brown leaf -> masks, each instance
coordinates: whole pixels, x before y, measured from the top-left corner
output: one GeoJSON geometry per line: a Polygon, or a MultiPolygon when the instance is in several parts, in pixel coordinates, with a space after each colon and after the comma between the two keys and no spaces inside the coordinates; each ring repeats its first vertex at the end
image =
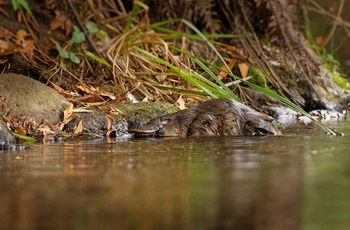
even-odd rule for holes
{"type": "Polygon", "coordinates": [[[81,119],[80,122],[79,122],[77,127],[76,128],[74,132],[74,135],[78,135],[78,134],[82,133],[83,130],[82,121],[81,119]]]}
{"type": "Polygon", "coordinates": [[[25,129],[20,127],[17,127],[14,131],[17,133],[25,136],[27,133],[25,129]]]}
{"type": "Polygon", "coordinates": [[[182,97],[181,95],[178,100],[177,101],[177,102],[179,106],[178,106],[180,110],[186,109],[185,102],[183,98],[182,97]]]}
{"type": "Polygon", "coordinates": [[[115,131],[113,129],[113,125],[114,119],[111,115],[107,114],[106,113],[107,125],[107,130],[106,137],[110,137],[111,132],[115,131]]]}
{"type": "Polygon", "coordinates": [[[238,65],[241,75],[243,79],[247,77],[249,69],[249,66],[248,65],[244,63],[242,63],[238,64],[238,65]]]}
{"type": "Polygon", "coordinates": [[[50,30],[52,31],[57,29],[60,28],[63,30],[64,30],[65,26],[65,21],[64,21],[59,18],[56,18],[50,22],[50,30]]]}
{"type": "Polygon", "coordinates": [[[93,94],[95,89],[92,87],[90,88],[86,85],[82,83],[79,83],[75,85],[75,87],[86,93],[91,94],[93,94]]]}
{"type": "Polygon", "coordinates": [[[107,103],[107,101],[99,101],[97,102],[87,102],[86,105],[89,106],[99,106],[107,103]]]}
{"type": "Polygon", "coordinates": [[[14,49],[15,48],[14,44],[11,43],[6,41],[0,40],[0,56],[5,56],[11,54],[15,52],[14,49]]]}
{"type": "Polygon", "coordinates": [[[57,125],[53,126],[53,129],[61,131],[63,130],[64,126],[74,119],[76,118],[80,118],[80,116],[76,114],[72,114],[74,115],[71,115],[66,119],[63,121],[58,123],[57,125]]]}
{"type": "Polygon", "coordinates": [[[96,87],[95,93],[99,94],[100,95],[105,97],[109,97],[111,100],[115,100],[116,98],[115,94],[114,94],[103,89],[97,88],[96,87]]]}
{"type": "Polygon", "coordinates": [[[25,37],[27,36],[27,32],[23,30],[18,30],[16,33],[16,44],[18,45],[22,45],[22,42],[25,41],[25,37]]]}
{"type": "Polygon", "coordinates": [[[73,105],[71,102],[64,111],[64,116],[63,121],[69,120],[67,119],[72,115],[73,111],[73,105]]]}
{"type": "Polygon", "coordinates": [[[218,76],[217,77],[221,80],[227,76],[230,71],[231,71],[234,66],[236,62],[236,59],[231,59],[229,63],[228,62],[227,66],[225,65],[224,64],[221,68],[221,70],[218,76]],[[229,69],[227,68],[228,65],[229,69]]]}
{"type": "Polygon", "coordinates": [[[73,24],[71,20],[66,20],[65,24],[65,28],[66,34],[67,35],[71,34],[71,32],[73,24]]]}
{"type": "Polygon", "coordinates": [[[35,43],[34,40],[30,39],[23,41],[22,45],[22,49],[20,50],[19,51],[23,53],[28,53],[33,52],[35,47],[35,43]]]}
{"type": "Polygon", "coordinates": [[[56,91],[60,93],[65,91],[65,90],[56,84],[50,81],[49,82],[53,87],[56,91]]]}

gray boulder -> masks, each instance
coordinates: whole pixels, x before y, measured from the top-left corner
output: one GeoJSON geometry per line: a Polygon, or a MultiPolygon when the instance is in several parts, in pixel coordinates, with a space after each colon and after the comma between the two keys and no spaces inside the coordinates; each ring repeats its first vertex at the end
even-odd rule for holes
{"type": "MultiPolygon", "coordinates": [[[[0,74],[0,95],[1,99],[6,106],[6,109],[12,109],[11,115],[22,115],[28,117],[33,117],[39,123],[43,118],[46,124],[56,124],[62,120],[64,110],[70,103],[61,95],[53,89],[38,81],[24,75],[8,73],[9,74],[0,74]]],[[[0,143],[9,143],[14,141],[13,137],[10,137],[6,126],[1,121],[0,126],[0,143]]],[[[5,112],[0,110],[1,114],[5,112]]]]}

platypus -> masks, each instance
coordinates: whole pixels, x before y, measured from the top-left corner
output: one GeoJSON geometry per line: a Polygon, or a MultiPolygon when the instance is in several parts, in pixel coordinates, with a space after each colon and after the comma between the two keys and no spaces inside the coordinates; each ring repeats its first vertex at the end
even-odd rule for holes
{"type": "Polygon", "coordinates": [[[228,136],[251,135],[279,135],[280,133],[277,128],[275,120],[271,117],[265,114],[259,112],[241,103],[231,99],[213,99],[202,103],[196,107],[182,110],[172,114],[160,116],[152,119],[145,125],[139,129],[130,129],[129,132],[136,135],[166,137],[183,137],[206,136],[228,136]]]}

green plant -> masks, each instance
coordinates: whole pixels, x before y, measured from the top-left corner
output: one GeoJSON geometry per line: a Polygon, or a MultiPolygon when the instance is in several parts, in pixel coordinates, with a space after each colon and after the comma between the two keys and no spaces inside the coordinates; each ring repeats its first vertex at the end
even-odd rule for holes
{"type": "Polygon", "coordinates": [[[15,136],[23,140],[24,140],[24,144],[29,144],[37,142],[38,141],[34,138],[24,135],[17,133],[11,130],[9,130],[10,133],[15,136]]]}
{"type": "Polygon", "coordinates": [[[107,37],[107,33],[103,30],[99,29],[96,24],[97,23],[95,23],[91,21],[87,21],[85,24],[85,27],[88,29],[89,33],[95,34],[98,38],[102,40],[106,38],[107,37]]]}
{"type": "MultiPolygon", "coordinates": [[[[78,57],[76,53],[65,50],[67,49],[62,48],[60,44],[56,43],[56,48],[58,51],[60,56],[64,58],[65,59],[69,59],[73,62],[77,64],[81,63],[80,62],[80,60],[78,57]]],[[[70,44],[76,44],[85,41],[85,35],[77,26],[73,26],[74,30],[74,31],[72,34],[71,41],[70,39],[70,44]]]]}
{"type": "Polygon", "coordinates": [[[81,63],[80,62],[80,60],[75,53],[71,52],[68,51],[60,46],[60,44],[56,43],[56,48],[58,51],[60,56],[65,59],[69,59],[73,62],[77,64],[81,63]]]}
{"type": "Polygon", "coordinates": [[[30,8],[29,7],[28,2],[27,4],[26,0],[11,0],[12,8],[13,6],[14,11],[16,11],[22,7],[23,7],[32,19],[37,26],[38,26],[38,24],[30,8]]]}

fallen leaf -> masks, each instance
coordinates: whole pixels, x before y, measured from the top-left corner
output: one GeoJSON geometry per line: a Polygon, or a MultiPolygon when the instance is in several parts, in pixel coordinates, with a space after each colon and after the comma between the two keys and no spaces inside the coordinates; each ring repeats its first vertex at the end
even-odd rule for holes
{"type": "Polygon", "coordinates": [[[66,35],[72,34],[71,33],[73,24],[71,20],[66,20],[65,25],[66,35]]]}
{"type": "Polygon", "coordinates": [[[0,40],[0,56],[4,56],[14,53],[15,51],[14,52],[15,45],[11,43],[6,41],[0,40]]]}
{"type": "Polygon", "coordinates": [[[26,135],[26,130],[22,128],[18,127],[14,130],[14,131],[19,134],[22,135],[26,136],[24,135],[26,135]]]}
{"type": "Polygon", "coordinates": [[[23,30],[18,30],[16,33],[16,44],[18,45],[22,45],[22,42],[25,41],[25,37],[27,36],[27,32],[23,30]]]}
{"type": "Polygon", "coordinates": [[[86,105],[91,106],[99,106],[104,104],[108,102],[107,101],[104,101],[100,102],[87,102],[86,105]]]}
{"type": "Polygon", "coordinates": [[[73,109],[73,112],[76,113],[82,113],[85,112],[92,113],[95,111],[85,108],[87,107],[79,107],[81,108],[77,108],[73,109]]]}
{"type": "Polygon", "coordinates": [[[34,51],[35,44],[34,40],[30,39],[26,40],[25,39],[22,43],[22,49],[20,50],[19,51],[23,53],[29,53],[34,51]]]}
{"type": "Polygon", "coordinates": [[[249,66],[248,65],[244,63],[242,63],[238,64],[238,65],[241,75],[243,79],[247,77],[249,69],[249,66]]]}
{"type": "Polygon", "coordinates": [[[65,125],[69,123],[71,121],[76,118],[80,118],[80,116],[76,114],[72,114],[74,115],[71,115],[66,119],[64,121],[60,122],[52,128],[56,129],[54,130],[62,131],[65,125]]]}
{"type": "Polygon", "coordinates": [[[182,94],[177,101],[177,102],[179,106],[178,106],[180,110],[186,109],[185,102],[183,98],[182,99],[182,94]]]}
{"type": "Polygon", "coordinates": [[[218,76],[217,77],[221,80],[227,76],[230,71],[231,71],[234,66],[236,62],[236,59],[231,59],[231,60],[227,65],[227,66],[225,65],[224,64],[221,68],[221,70],[218,76]],[[227,68],[228,65],[229,69],[227,68]]]}
{"type": "Polygon", "coordinates": [[[65,21],[64,21],[59,18],[56,18],[50,22],[50,30],[52,31],[57,29],[60,28],[63,30],[64,30],[65,26],[65,21]]]}
{"type": "Polygon", "coordinates": [[[78,134],[82,133],[83,130],[82,121],[81,119],[80,122],[79,122],[77,127],[76,128],[74,132],[74,135],[78,135],[78,134]]]}
{"type": "Polygon", "coordinates": [[[40,131],[44,133],[45,134],[46,133],[53,132],[51,128],[47,126],[39,128],[38,127],[38,131],[40,131]]]}
{"type": "Polygon", "coordinates": [[[116,96],[114,94],[102,89],[98,88],[96,89],[96,93],[100,94],[102,96],[108,97],[112,100],[115,100],[116,98],[116,96]]]}
{"type": "Polygon", "coordinates": [[[64,111],[64,116],[63,121],[69,120],[67,119],[72,115],[73,109],[73,105],[71,102],[64,111]]]}
{"type": "Polygon", "coordinates": [[[111,132],[115,131],[113,129],[113,125],[114,119],[111,115],[107,114],[106,113],[107,125],[107,130],[106,137],[110,137],[111,132]]]}
{"type": "Polygon", "coordinates": [[[56,84],[50,81],[49,82],[53,87],[56,91],[60,93],[65,91],[65,90],[56,84]]]}
{"type": "Polygon", "coordinates": [[[95,89],[95,88],[92,87],[90,88],[86,85],[82,83],[79,83],[75,85],[75,87],[83,91],[84,92],[88,93],[89,94],[93,94],[95,89]]]}

